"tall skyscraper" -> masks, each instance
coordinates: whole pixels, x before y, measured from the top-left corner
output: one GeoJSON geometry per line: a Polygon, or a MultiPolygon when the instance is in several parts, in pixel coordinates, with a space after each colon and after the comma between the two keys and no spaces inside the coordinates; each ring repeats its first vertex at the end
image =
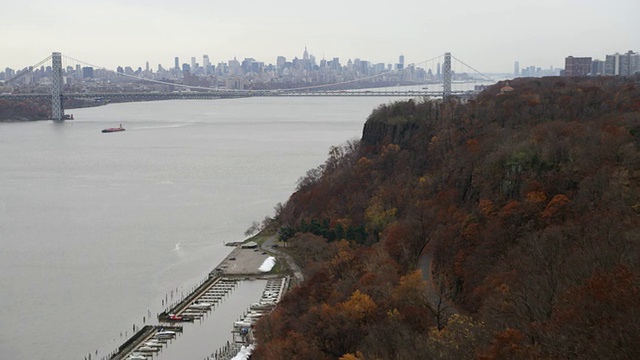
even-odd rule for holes
{"type": "Polygon", "coordinates": [[[286,58],[283,56],[278,56],[276,62],[276,69],[279,75],[282,75],[283,72],[286,64],[286,58]]]}
{"type": "Polygon", "coordinates": [[[399,69],[399,70],[404,68],[404,61],[405,63],[404,55],[400,55],[399,58],[399,63],[397,65],[397,69],[399,69]]]}
{"type": "Polygon", "coordinates": [[[515,61],[514,66],[514,76],[520,76],[520,70],[519,61],[515,61]]]}
{"type": "Polygon", "coordinates": [[[211,66],[209,58],[209,56],[205,54],[204,56],[203,54],[203,63],[204,73],[205,75],[209,75],[211,72],[211,66]]]}
{"type": "Polygon", "coordinates": [[[174,69],[179,71],[180,70],[179,57],[175,57],[175,64],[174,69]]]}

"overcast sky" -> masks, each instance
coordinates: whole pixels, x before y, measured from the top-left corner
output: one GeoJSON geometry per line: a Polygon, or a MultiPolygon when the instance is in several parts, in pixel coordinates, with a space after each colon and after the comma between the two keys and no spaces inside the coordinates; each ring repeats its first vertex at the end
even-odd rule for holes
{"type": "MultiPolygon", "coordinates": [[[[301,58],[305,45],[316,60],[338,57],[344,65],[348,59],[358,58],[376,63],[397,63],[400,54],[404,55],[406,64],[419,63],[447,52],[481,72],[512,72],[514,61],[520,61],[520,66],[563,67],[565,56],[588,56],[601,59],[607,54],[631,50],[640,51],[640,0],[465,0],[451,1],[409,0],[401,1],[323,0],[319,1],[291,0],[224,0],[26,0],[18,1],[6,0],[1,3],[0,40],[0,69],[7,67],[18,69],[35,64],[56,51],[88,63],[114,70],[118,66],[144,67],[147,60],[154,71],[158,64],[171,68],[177,55],[182,63],[188,63],[193,55],[202,65],[202,54],[208,54],[213,64],[236,57],[240,60],[249,57],[268,63],[274,63],[280,54],[288,59],[301,58]]],[[[454,71],[465,70],[454,62],[454,71]]]]}

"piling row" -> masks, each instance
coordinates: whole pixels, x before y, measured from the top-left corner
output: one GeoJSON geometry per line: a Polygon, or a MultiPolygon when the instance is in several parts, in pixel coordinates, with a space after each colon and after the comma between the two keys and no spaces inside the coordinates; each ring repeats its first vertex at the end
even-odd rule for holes
{"type": "Polygon", "coordinates": [[[119,347],[117,351],[111,355],[110,360],[145,360],[161,350],[166,344],[177,336],[177,334],[182,332],[182,326],[176,326],[146,325],[119,347]]]}
{"type": "Polygon", "coordinates": [[[275,308],[290,285],[290,277],[278,278],[268,280],[259,302],[252,304],[248,310],[236,321],[234,322],[232,331],[233,339],[232,343],[227,343],[225,347],[219,349],[213,353],[208,359],[215,360],[230,360],[238,353],[243,346],[255,345],[255,339],[253,335],[253,328],[256,322],[263,316],[269,313],[275,308]]]}
{"type": "Polygon", "coordinates": [[[169,310],[163,312],[158,315],[158,321],[163,322],[190,321],[201,318],[205,312],[209,311],[214,306],[222,301],[237,285],[237,280],[218,277],[210,277],[184,299],[169,310]]]}

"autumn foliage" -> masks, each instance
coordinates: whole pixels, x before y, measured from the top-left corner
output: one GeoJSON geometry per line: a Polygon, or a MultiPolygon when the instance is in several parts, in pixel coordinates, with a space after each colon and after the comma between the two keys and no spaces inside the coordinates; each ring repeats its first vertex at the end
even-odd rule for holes
{"type": "Polygon", "coordinates": [[[405,101],[381,106],[368,117],[361,141],[333,148],[326,163],[307,173],[279,214],[282,238],[291,244],[288,249],[304,269],[305,281],[292,289],[272,314],[260,321],[256,328],[258,344],[253,359],[539,359],[640,358],[640,84],[637,79],[615,78],[562,78],[516,79],[509,82],[515,91],[499,95],[500,84],[491,87],[470,102],[405,101]]]}

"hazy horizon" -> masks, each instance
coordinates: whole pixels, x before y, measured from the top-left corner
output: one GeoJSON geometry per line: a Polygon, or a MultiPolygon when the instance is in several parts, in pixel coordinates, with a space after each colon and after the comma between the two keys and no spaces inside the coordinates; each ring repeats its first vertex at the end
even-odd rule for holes
{"type": "Polygon", "coordinates": [[[0,46],[0,67],[18,69],[35,64],[56,51],[91,64],[113,69],[119,66],[144,67],[147,60],[154,72],[159,64],[166,68],[173,67],[175,57],[185,64],[194,56],[201,65],[203,54],[207,54],[213,64],[234,59],[254,58],[259,61],[275,64],[277,56],[285,56],[289,61],[295,57],[301,58],[305,47],[317,60],[339,58],[342,63],[358,58],[376,63],[396,64],[400,55],[404,55],[406,64],[419,63],[448,52],[481,72],[512,72],[514,62],[519,61],[521,67],[562,68],[566,56],[586,56],[603,59],[606,54],[638,49],[640,41],[634,16],[640,12],[640,2],[628,0],[618,0],[614,7],[591,0],[543,0],[518,4],[508,0],[490,0],[482,2],[463,0],[456,3],[454,8],[444,3],[410,0],[395,6],[354,3],[332,0],[314,3],[305,3],[287,0],[274,3],[250,0],[239,3],[213,3],[200,0],[188,0],[175,3],[164,0],[114,1],[98,1],[61,0],[54,3],[42,0],[4,3],[3,12],[9,15],[3,20],[4,36],[0,46]]]}

